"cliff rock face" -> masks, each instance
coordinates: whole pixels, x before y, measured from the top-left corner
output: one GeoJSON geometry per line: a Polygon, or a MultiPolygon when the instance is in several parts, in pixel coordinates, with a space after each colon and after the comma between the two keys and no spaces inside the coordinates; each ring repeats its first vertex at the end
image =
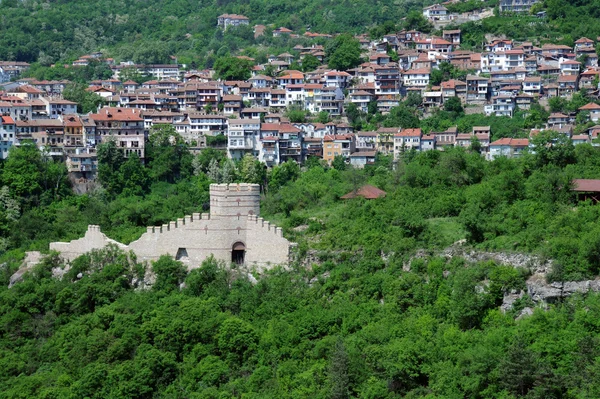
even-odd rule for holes
{"type": "Polygon", "coordinates": [[[527,281],[527,293],[535,303],[550,303],[565,297],[567,297],[576,293],[599,292],[600,290],[600,279],[580,281],[571,281],[546,283],[545,275],[537,274],[530,277],[527,281]]]}
{"type": "MultiPolygon", "coordinates": [[[[499,264],[511,266],[517,268],[524,268],[530,271],[531,275],[526,282],[526,291],[513,291],[505,295],[501,309],[506,312],[512,309],[514,302],[526,295],[530,297],[533,302],[542,306],[548,304],[577,293],[600,292],[600,277],[593,280],[556,282],[547,283],[547,275],[551,271],[553,261],[549,259],[544,259],[538,256],[519,253],[493,252],[470,250],[462,247],[462,241],[443,251],[443,256],[450,258],[460,256],[468,262],[494,261],[499,264]]],[[[526,310],[519,317],[531,314],[531,309],[526,310]]]]}

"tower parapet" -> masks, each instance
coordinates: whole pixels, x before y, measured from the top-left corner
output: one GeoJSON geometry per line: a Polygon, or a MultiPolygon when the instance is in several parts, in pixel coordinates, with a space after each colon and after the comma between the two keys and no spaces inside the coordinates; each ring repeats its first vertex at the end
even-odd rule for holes
{"type": "Polygon", "coordinates": [[[210,211],[211,217],[221,218],[226,217],[245,217],[248,215],[258,215],[260,212],[260,185],[256,184],[239,183],[235,184],[210,184],[210,211]]]}

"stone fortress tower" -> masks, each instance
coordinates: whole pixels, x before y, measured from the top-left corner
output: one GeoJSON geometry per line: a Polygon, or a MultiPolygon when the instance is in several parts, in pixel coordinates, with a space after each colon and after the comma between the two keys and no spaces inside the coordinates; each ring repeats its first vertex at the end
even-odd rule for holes
{"type": "MultiPolygon", "coordinates": [[[[124,250],[132,250],[140,261],[153,261],[166,254],[187,264],[189,268],[199,267],[202,262],[212,254],[216,259],[265,269],[272,265],[287,264],[290,258],[290,250],[293,244],[283,237],[282,230],[259,217],[260,209],[260,187],[256,184],[210,184],[210,214],[194,213],[161,226],[152,226],[138,239],[127,246],[118,243],[124,250]]],[[[61,252],[65,259],[71,260],[92,249],[103,247],[114,241],[109,239],[99,230],[98,226],[89,226],[86,235],[81,239],[68,243],[56,242],[50,244],[50,249],[61,252]]]]}

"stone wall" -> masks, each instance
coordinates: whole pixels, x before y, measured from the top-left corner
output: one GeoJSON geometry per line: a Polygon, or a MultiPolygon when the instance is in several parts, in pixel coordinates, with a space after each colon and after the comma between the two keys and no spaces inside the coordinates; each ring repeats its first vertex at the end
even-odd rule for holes
{"type": "MultiPolygon", "coordinates": [[[[282,230],[259,217],[260,207],[260,185],[250,184],[212,184],[210,188],[210,198],[211,210],[210,214],[194,213],[161,226],[150,226],[142,236],[128,246],[120,245],[127,250],[132,250],[141,261],[154,261],[162,255],[169,255],[187,264],[189,268],[198,267],[205,259],[211,255],[218,259],[228,262],[232,261],[232,250],[234,245],[241,244],[245,247],[245,265],[267,268],[273,265],[289,263],[291,243],[283,237],[282,230]]],[[[52,243],[50,248],[62,252],[66,259],[71,260],[78,256],[95,248],[101,248],[113,241],[100,232],[98,226],[91,226],[84,238],[67,243],[52,243]]]]}
{"type": "Polygon", "coordinates": [[[84,237],[70,242],[56,242],[50,243],[49,249],[60,252],[63,258],[70,261],[85,253],[89,252],[93,249],[100,249],[110,244],[114,244],[125,250],[128,248],[125,245],[109,238],[100,231],[100,227],[96,225],[89,225],[84,237]]]}
{"type": "Polygon", "coordinates": [[[260,217],[249,215],[247,225],[247,249],[246,264],[255,265],[264,267],[271,263],[275,264],[284,263],[279,260],[286,259],[290,259],[290,251],[292,247],[287,239],[283,238],[283,232],[281,228],[274,225],[260,217]]]}

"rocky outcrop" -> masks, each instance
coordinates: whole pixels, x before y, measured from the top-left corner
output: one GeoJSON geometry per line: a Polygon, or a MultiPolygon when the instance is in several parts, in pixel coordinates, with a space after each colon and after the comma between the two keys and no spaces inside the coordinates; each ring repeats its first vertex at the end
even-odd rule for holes
{"type": "Polygon", "coordinates": [[[40,262],[42,258],[42,254],[38,251],[31,251],[26,253],[25,258],[19,269],[10,277],[9,282],[9,289],[17,283],[23,280],[23,276],[30,271],[40,262]]]}
{"type": "MultiPolygon", "coordinates": [[[[462,240],[436,254],[448,259],[459,257],[470,263],[489,261],[493,261],[498,264],[511,266],[517,268],[524,268],[532,274],[526,281],[526,290],[514,290],[505,294],[501,310],[505,312],[512,309],[515,302],[527,295],[535,305],[544,306],[577,293],[600,292],[600,277],[594,280],[555,282],[547,282],[548,273],[552,270],[553,260],[534,255],[519,253],[479,251],[465,246],[466,242],[462,240]]],[[[410,262],[416,258],[422,258],[430,256],[426,251],[419,251],[409,262],[404,264],[405,271],[410,270],[410,262]]],[[[532,314],[532,308],[525,308],[520,312],[518,319],[532,314]]]]}
{"type": "Polygon", "coordinates": [[[547,283],[545,274],[536,274],[527,279],[527,293],[535,303],[550,303],[577,293],[600,292],[600,279],[580,281],[572,281],[547,283]]]}
{"type": "Polygon", "coordinates": [[[501,265],[508,265],[517,268],[524,268],[528,270],[532,273],[539,273],[546,274],[552,269],[552,260],[543,258],[539,256],[521,253],[501,252],[480,251],[468,248],[462,246],[463,242],[459,241],[452,246],[444,250],[441,255],[447,258],[460,257],[471,263],[486,261],[493,261],[501,265]]]}

